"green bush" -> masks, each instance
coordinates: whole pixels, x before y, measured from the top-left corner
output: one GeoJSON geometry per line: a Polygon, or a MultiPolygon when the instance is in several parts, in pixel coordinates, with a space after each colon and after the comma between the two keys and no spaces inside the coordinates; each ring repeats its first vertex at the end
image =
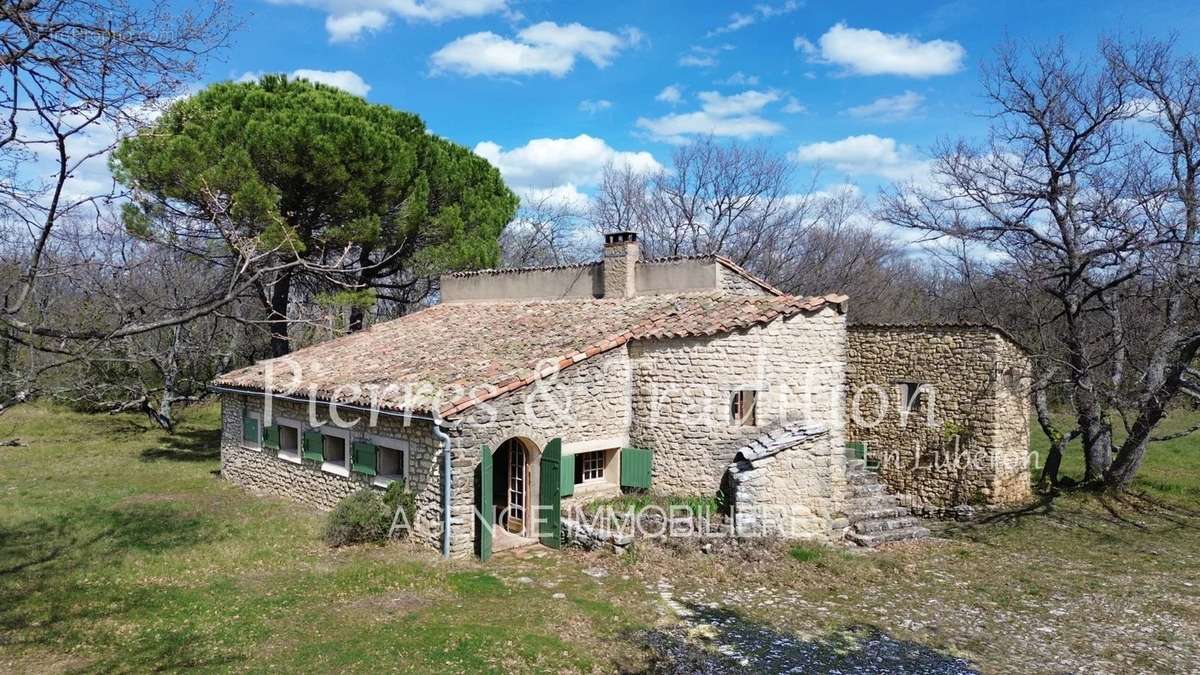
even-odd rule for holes
{"type": "Polygon", "coordinates": [[[393,481],[388,487],[383,497],[383,501],[387,508],[390,515],[389,519],[394,516],[398,508],[403,511],[403,518],[397,522],[397,535],[406,536],[414,525],[416,510],[415,496],[402,481],[393,481]]]}
{"type": "Polygon", "coordinates": [[[391,513],[376,491],[365,488],[342,499],[329,515],[324,532],[324,540],[331,546],[336,547],[371,542],[380,542],[386,539],[391,523],[391,513]]]}
{"type": "Polygon", "coordinates": [[[824,558],[825,551],[823,547],[806,544],[798,544],[791,547],[789,553],[792,558],[802,563],[819,562],[824,558]]]}

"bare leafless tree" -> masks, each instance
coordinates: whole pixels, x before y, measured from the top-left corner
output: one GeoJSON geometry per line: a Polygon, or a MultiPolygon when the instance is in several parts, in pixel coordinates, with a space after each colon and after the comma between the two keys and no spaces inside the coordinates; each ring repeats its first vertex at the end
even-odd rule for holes
{"type": "Polygon", "coordinates": [[[1016,323],[1038,350],[1037,400],[1040,425],[1060,451],[1075,435],[1083,439],[1086,482],[1122,489],[1130,484],[1156,426],[1162,421],[1200,344],[1195,297],[1197,232],[1188,212],[1194,212],[1194,138],[1200,93],[1191,61],[1173,59],[1168,44],[1105,45],[1103,60],[1074,57],[1060,44],[1023,53],[1007,45],[985,72],[986,92],[995,112],[987,141],[978,145],[963,141],[943,143],[934,150],[933,186],[903,185],[885,195],[878,215],[891,224],[957,240],[985,251],[992,319],[1016,323]],[[1058,430],[1046,407],[1050,388],[1063,383],[1073,412],[1073,428],[1058,430]],[[1126,440],[1114,446],[1113,415],[1125,423],[1126,440]],[[1140,121],[1150,112],[1157,121],[1148,126],[1140,121]]]}
{"type": "Polygon", "coordinates": [[[552,192],[524,194],[515,220],[507,226],[501,238],[502,259],[504,266],[515,267],[550,266],[567,264],[580,261],[588,256],[583,240],[587,234],[583,221],[584,211],[569,198],[552,192]]]}

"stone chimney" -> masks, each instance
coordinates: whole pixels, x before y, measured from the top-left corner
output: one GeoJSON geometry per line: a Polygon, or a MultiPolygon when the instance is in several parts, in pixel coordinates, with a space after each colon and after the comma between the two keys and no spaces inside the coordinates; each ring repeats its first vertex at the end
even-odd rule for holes
{"type": "Polygon", "coordinates": [[[640,257],[638,240],[635,232],[624,231],[605,234],[603,254],[603,272],[604,298],[609,299],[633,297],[636,293],[636,264],[640,257]]]}

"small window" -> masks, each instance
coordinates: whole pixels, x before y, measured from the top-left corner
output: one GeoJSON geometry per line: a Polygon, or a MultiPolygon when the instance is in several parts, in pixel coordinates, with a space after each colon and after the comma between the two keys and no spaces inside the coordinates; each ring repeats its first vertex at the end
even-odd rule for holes
{"type": "Polygon", "coordinates": [[[576,454],[575,460],[575,483],[580,484],[588,482],[604,480],[605,474],[605,452],[601,450],[576,454]]]}
{"type": "Polygon", "coordinates": [[[345,438],[339,436],[323,435],[323,455],[325,463],[339,465],[344,467],[346,463],[346,442],[345,438]]]}
{"type": "Polygon", "coordinates": [[[260,414],[248,412],[244,414],[242,428],[242,446],[249,448],[257,449],[261,448],[261,440],[262,428],[260,414]]]}
{"type": "Polygon", "coordinates": [[[279,457],[295,461],[299,461],[300,457],[300,448],[302,435],[299,426],[289,423],[280,422],[278,425],[279,441],[279,448],[278,453],[279,457]]]}
{"type": "Polygon", "coordinates": [[[925,385],[919,383],[909,382],[903,382],[899,384],[901,390],[901,394],[905,413],[918,412],[921,410],[922,398],[921,394],[923,393],[925,385]]]}
{"type": "Polygon", "coordinates": [[[734,426],[756,426],[756,405],[757,391],[747,389],[733,392],[730,407],[731,421],[734,426]]]}
{"type": "Polygon", "coordinates": [[[374,482],[381,484],[386,484],[396,480],[405,480],[405,452],[401,449],[380,445],[376,445],[377,474],[374,482]]]}

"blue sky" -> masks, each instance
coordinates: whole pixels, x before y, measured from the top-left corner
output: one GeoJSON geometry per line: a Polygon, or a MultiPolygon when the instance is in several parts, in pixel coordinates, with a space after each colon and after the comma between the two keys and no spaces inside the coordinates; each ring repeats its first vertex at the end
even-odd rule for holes
{"type": "Polygon", "coordinates": [[[209,82],[267,72],[299,72],[366,95],[369,100],[419,113],[431,130],[490,157],[518,191],[555,190],[575,199],[591,190],[606,160],[648,166],[668,160],[673,144],[707,131],[724,138],[770,145],[791,156],[803,174],[820,164],[825,183],[853,182],[867,188],[920,171],[922,151],[940,137],[978,134],[985,126],[978,69],[1004,37],[1037,43],[1063,36],[1071,46],[1090,50],[1103,32],[1179,33],[1182,46],[1195,52],[1200,13],[1182,10],[1177,2],[1035,2],[842,2],[771,0],[765,3],[667,2],[554,2],[530,0],[271,0],[238,4],[244,22],[231,48],[210,65],[209,82]]]}

